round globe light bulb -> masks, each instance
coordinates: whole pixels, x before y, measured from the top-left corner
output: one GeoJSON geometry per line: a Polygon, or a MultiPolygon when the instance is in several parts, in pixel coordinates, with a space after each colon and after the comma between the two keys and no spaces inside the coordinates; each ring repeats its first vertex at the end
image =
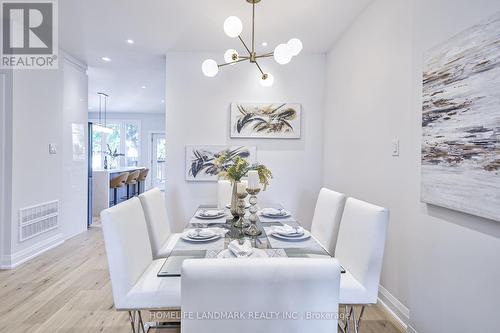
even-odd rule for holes
{"type": "Polygon", "coordinates": [[[292,54],[288,44],[280,44],[275,48],[274,53],[274,58],[276,62],[282,65],[288,64],[291,60],[292,58],[292,54]]]}
{"type": "Polygon", "coordinates": [[[224,31],[229,37],[234,38],[238,37],[241,33],[243,29],[243,25],[241,20],[238,17],[234,16],[229,16],[224,22],[224,31]]]}
{"type": "Polygon", "coordinates": [[[273,85],[274,81],[274,76],[271,74],[267,73],[263,75],[260,80],[260,84],[264,87],[270,87],[273,85]]]}
{"type": "Polygon", "coordinates": [[[208,59],[204,61],[202,65],[202,71],[205,76],[210,77],[215,77],[217,74],[219,70],[218,66],[216,61],[212,59],[208,59]]]}
{"type": "Polygon", "coordinates": [[[238,60],[239,59],[239,55],[237,51],[233,49],[229,49],[225,52],[224,57],[226,63],[230,63],[238,60]]]}
{"type": "Polygon", "coordinates": [[[303,45],[300,39],[297,38],[293,38],[289,40],[287,44],[289,48],[292,55],[292,56],[296,56],[302,51],[303,47],[303,45]]]}

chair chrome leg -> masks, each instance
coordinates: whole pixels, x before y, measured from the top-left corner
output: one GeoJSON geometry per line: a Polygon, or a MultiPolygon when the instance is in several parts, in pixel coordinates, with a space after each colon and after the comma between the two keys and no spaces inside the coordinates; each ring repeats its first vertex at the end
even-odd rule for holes
{"type": "Polygon", "coordinates": [[[360,313],[358,318],[357,319],[354,311],[354,314],[353,319],[355,331],[355,333],[359,333],[361,320],[365,309],[365,307],[363,304],[361,307],[360,313]]]}
{"type": "Polygon", "coordinates": [[[347,330],[346,331],[347,333],[351,333],[351,319],[353,315],[353,307],[351,306],[346,305],[345,308],[347,316],[346,319],[346,326],[347,330]]]}
{"type": "Polygon", "coordinates": [[[133,315],[132,311],[128,311],[130,323],[131,323],[132,331],[134,333],[136,333],[135,326],[135,310],[133,315]]]}
{"type": "Polygon", "coordinates": [[[347,333],[346,331],[347,325],[346,320],[347,316],[347,312],[345,308],[344,313],[344,315],[343,316],[339,316],[338,322],[338,326],[342,333],[347,333]]]}
{"type": "Polygon", "coordinates": [[[146,333],[144,326],[144,324],[142,318],[141,311],[138,311],[139,323],[137,324],[139,324],[141,328],[143,333],[146,333]]]}

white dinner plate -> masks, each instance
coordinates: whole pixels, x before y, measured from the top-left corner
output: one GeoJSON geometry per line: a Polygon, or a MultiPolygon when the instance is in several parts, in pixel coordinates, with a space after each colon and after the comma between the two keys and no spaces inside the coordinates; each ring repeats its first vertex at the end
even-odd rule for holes
{"type": "MultiPolygon", "coordinates": [[[[254,248],[252,254],[247,257],[237,257],[240,258],[261,258],[268,257],[268,256],[265,250],[254,248]]],[[[222,251],[217,255],[217,258],[225,258],[223,259],[232,258],[237,258],[233,253],[233,252],[228,249],[226,249],[222,251]]]]}
{"type": "Polygon", "coordinates": [[[287,237],[290,238],[295,238],[302,237],[305,233],[305,231],[300,232],[302,233],[287,234],[282,232],[275,232],[281,236],[287,237]]]}
{"type": "Polygon", "coordinates": [[[221,238],[221,235],[218,234],[213,236],[209,238],[191,238],[186,234],[184,234],[180,237],[184,240],[190,242],[206,242],[214,240],[221,238]]]}
{"type": "Polygon", "coordinates": [[[290,217],[291,216],[290,212],[286,211],[283,211],[286,213],[282,215],[269,214],[265,214],[267,213],[261,212],[260,215],[261,215],[268,218],[275,218],[277,219],[290,217]]]}
{"type": "Polygon", "coordinates": [[[201,219],[218,219],[224,217],[226,215],[225,212],[220,213],[222,214],[216,215],[202,215],[198,212],[199,213],[196,213],[195,217],[201,219]]]}
{"type": "Polygon", "coordinates": [[[304,230],[304,234],[301,236],[293,236],[291,237],[282,235],[278,233],[272,233],[271,235],[276,238],[283,240],[292,241],[301,241],[309,239],[311,236],[310,232],[306,230],[304,230]]]}
{"type": "Polygon", "coordinates": [[[212,231],[202,229],[198,229],[198,233],[196,233],[197,229],[193,229],[186,232],[186,236],[191,239],[208,239],[213,237],[217,234],[212,231]],[[193,232],[193,234],[190,233],[193,232]],[[202,234],[205,233],[205,235],[202,234]]]}

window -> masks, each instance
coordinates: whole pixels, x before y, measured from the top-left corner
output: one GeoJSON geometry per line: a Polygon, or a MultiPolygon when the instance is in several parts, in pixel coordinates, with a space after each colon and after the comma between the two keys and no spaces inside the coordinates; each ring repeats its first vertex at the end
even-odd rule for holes
{"type": "MultiPolygon", "coordinates": [[[[104,168],[105,159],[109,169],[113,169],[121,167],[138,166],[140,157],[140,121],[136,120],[116,120],[112,119],[108,120],[107,127],[114,131],[110,134],[106,134],[93,132],[92,152],[93,158],[92,165],[94,169],[104,168]]],[[[90,122],[98,123],[96,120],[90,122]]]]}
{"type": "Polygon", "coordinates": [[[138,127],[136,124],[132,124],[128,123],[125,127],[126,127],[126,147],[125,152],[126,162],[126,166],[138,166],[139,150],[139,138],[138,127]]]}
{"type": "Polygon", "coordinates": [[[102,133],[94,132],[92,134],[92,168],[94,169],[98,169],[103,167],[102,152],[101,153],[102,147],[102,133]]]}

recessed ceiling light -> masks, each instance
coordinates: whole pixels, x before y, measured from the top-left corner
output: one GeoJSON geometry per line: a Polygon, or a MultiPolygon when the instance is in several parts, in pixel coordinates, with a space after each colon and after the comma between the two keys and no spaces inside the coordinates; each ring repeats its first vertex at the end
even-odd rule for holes
{"type": "Polygon", "coordinates": [[[161,100],[161,103],[164,104],[165,102],[165,100],[161,100]]]}
{"type": "Polygon", "coordinates": [[[111,58],[107,57],[103,57],[101,58],[103,61],[110,62],[111,60],[111,58]]]}
{"type": "Polygon", "coordinates": [[[268,43],[266,42],[262,42],[262,46],[265,47],[269,46],[268,45],[268,43]]]}
{"type": "Polygon", "coordinates": [[[143,89],[146,89],[146,86],[144,85],[140,87],[143,89]]]}
{"type": "Polygon", "coordinates": [[[128,39],[125,41],[129,44],[134,44],[134,40],[130,39],[128,39]]]}

